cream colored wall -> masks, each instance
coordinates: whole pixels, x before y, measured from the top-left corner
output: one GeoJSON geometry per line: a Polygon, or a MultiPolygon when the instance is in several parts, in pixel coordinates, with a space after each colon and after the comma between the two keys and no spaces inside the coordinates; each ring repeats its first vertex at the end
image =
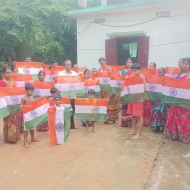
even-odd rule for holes
{"type": "Polygon", "coordinates": [[[105,12],[93,14],[88,14],[82,17],[78,17],[77,23],[78,32],[81,32],[87,25],[87,23],[92,21],[97,18],[105,18],[106,24],[113,25],[128,25],[135,24],[141,22],[145,22],[141,19],[150,19],[155,18],[155,12],[170,11],[171,16],[186,14],[189,14],[189,16],[177,17],[173,19],[165,18],[160,18],[144,24],[136,26],[128,27],[111,27],[105,26],[98,24],[91,24],[84,34],[78,34],[78,63],[80,67],[87,66],[90,68],[94,67],[99,68],[98,57],[105,57],[105,39],[110,39],[106,35],[106,33],[126,32],[135,31],[147,31],[147,35],[150,36],[149,62],[154,62],[159,66],[177,66],[178,59],[185,57],[190,57],[190,22],[190,18],[182,20],[177,20],[175,19],[190,17],[190,0],[184,3],[172,3],[133,8],[116,10],[111,12],[105,12]],[[171,43],[182,41],[187,41],[185,40],[189,40],[188,42],[169,44],[171,43]],[[123,21],[124,20],[134,20],[132,21],[123,21]],[[115,21],[121,21],[123,22],[114,22],[115,21]],[[106,22],[111,20],[112,22],[106,22]],[[161,45],[163,44],[167,44],[169,45],[161,45]]]}

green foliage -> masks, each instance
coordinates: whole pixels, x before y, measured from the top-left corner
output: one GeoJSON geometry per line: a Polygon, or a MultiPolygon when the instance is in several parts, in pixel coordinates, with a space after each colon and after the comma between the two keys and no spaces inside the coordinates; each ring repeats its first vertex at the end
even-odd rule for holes
{"type": "Polygon", "coordinates": [[[51,60],[55,60],[62,63],[65,58],[68,58],[75,62],[76,62],[76,23],[72,19],[65,17],[65,12],[74,5],[72,1],[66,0],[1,0],[0,3],[0,61],[8,61],[9,63],[14,60],[18,61],[22,61],[26,55],[30,55],[34,61],[43,61],[50,62],[51,60]]]}

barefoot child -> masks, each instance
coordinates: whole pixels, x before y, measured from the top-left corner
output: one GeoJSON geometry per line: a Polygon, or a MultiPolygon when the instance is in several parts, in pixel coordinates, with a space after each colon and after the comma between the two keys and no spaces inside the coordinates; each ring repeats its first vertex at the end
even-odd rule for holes
{"type": "MultiPolygon", "coordinates": [[[[96,133],[95,132],[95,125],[94,121],[86,121],[86,133],[89,134],[88,127],[89,127],[89,123],[91,123],[92,127],[92,132],[96,133]]],[[[88,91],[88,98],[92,98],[92,100],[95,96],[95,90],[91,89],[88,91]]]]}
{"type": "MultiPolygon", "coordinates": [[[[128,104],[128,108],[127,113],[132,115],[132,131],[126,134],[130,135],[134,135],[135,133],[135,128],[137,121],[139,125],[138,130],[136,134],[136,135],[131,139],[136,140],[140,138],[140,133],[142,129],[143,121],[143,102],[129,102],[128,104]]],[[[140,76],[140,77],[143,81],[144,85],[144,89],[146,92],[146,82],[144,76],[140,74],[140,72],[141,66],[137,63],[135,64],[131,67],[134,77],[135,76],[140,76]]]]}
{"type": "MultiPolygon", "coordinates": [[[[21,106],[26,104],[30,102],[33,102],[34,101],[33,97],[34,91],[34,86],[31,84],[29,83],[25,85],[26,95],[22,98],[21,102],[21,106]]],[[[24,144],[25,148],[29,148],[29,145],[27,141],[28,131],[25,130],[24,133],[24,144]]],[[[30,130],[31,138],[31,142],[39,142],[35,139],[34,134],[34,130],[30,130]]]]}

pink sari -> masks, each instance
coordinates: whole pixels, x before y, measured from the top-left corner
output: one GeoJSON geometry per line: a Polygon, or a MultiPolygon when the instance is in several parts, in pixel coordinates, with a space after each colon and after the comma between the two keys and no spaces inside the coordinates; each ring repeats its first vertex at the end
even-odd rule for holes
{"type": "MultiPolygon", "coordinates": [[[[168,136],[171,139],[175,139],[179,140],[183,142],[189,142],[190,140],[190,109],[185,108],[177,106],[171,106],[171,108],[169,109],[167,121],[164,131],[164,134],[168,136]]],[[[182,77],[179,78],[182,79],[190,79],[189,77],[190,75],[186,75],[182,77]]]]}

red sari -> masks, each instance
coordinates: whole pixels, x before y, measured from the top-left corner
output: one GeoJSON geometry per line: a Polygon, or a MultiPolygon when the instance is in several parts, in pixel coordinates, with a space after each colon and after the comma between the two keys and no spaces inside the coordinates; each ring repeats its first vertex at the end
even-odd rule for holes
{"type": "Polygon", "coordinates": [[[143,126],[149,127],[147,126],[149,126],[151,122],[152,108],[152,101],[150,100],[144,100],[143,105],[143,126]]]}
{"type": "MultiPolygon", "coordinates": [[[[20,134],[19,127],[18,123],[17,114],[12,114],[8,116],[3,119],[4,123],[4,129],[3,127],[4,137],[4,141],[7,142],[11,142],[16,143],[19,139],[20,141],[20,134]]],[[[0,80],[0,87],[12,88],[16,86],[16,83],[14,81],[10,81],[8,84],[6,83],[2,80],[0,80]]]]}
{"type": "MultiPolygon", "coordinates": [[[[169,109],[167,121],[164,131],[164,134],[168,136],[169,138],[174,140],[175,139],[179,140],[183,142],[189,142],[190,140],[190,109],[185,108],[177,106],[171,106],[171,108],[169,109]]],[[[182,79],[190,79],[188,74],[184,76],[179,78],[182,79]]]]}

